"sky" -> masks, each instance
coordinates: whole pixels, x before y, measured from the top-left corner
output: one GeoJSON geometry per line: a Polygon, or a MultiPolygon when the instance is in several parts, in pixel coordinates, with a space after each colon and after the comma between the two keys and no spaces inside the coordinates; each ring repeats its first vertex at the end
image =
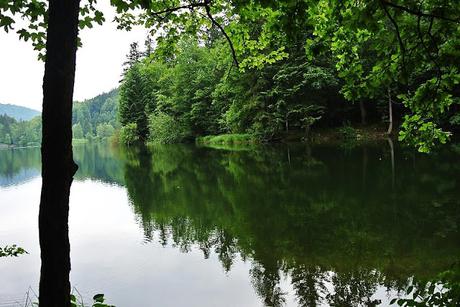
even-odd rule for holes
{"type": "MultiPolygon", "coordinates": [[[[118,86],[122,69],[122,65],[129,50],[129,44],[137,40],[142,46],[148,31],[142,28],[136,28],[129,32],[117,30],[116,25],[113,21],[114,10],[109,4],[109,0],[98,1],[98,6],[104,13],[106,21],[102,26],[96,25],[91,29],[85,29],[79,33],[84,45],[77,51],[76,80],[75,78],[74,100],[81,101],[109,91],[118,86]]],[[[42,100],[42,83],[44,71],[44,63],[37,60],[37,53],[29,42],[20,41],[16,32],[6,33],[0,27],[0,102],[28,107],[37,110],[41,110],[42,100]]]]}

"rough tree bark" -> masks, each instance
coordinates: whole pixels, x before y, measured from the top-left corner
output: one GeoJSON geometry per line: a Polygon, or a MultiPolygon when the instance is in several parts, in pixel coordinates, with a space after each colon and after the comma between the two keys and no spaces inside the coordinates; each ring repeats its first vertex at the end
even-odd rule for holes
{"type": "Polygon", "coordinates": [[[41,254],[41,270],[39,294],[39,306],[44,307],[65,307],[70,306],[70,246],[68,234],[68,220],[70,187],[77,167],[73,160],[72,147],[72,133],[71,129],[72,107],[78,28],[79,0],[50,0],[46,50],[45,74],[43,83],[42,142],[42,185],[39,216],[39,231],[41,254]]]}

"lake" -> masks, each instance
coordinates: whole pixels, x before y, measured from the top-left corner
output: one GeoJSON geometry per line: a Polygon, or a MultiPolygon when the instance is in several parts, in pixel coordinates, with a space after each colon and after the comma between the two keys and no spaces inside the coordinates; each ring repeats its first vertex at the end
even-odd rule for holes
{"type": "MultiPolygon", "coordinates": [[[[378,144],[357,146],[291,144],[227,148],[208,148],[191,145],[167,145],[144,148],[121,149],[105,144],[87,144],[73,147],[79,169],[72,187],[70,203],[71,279],[74,292],[86,300],[96,293],[104,293],[109,302],[117,306],[315,306],[387,306],[393,297],[404,295],[404,289],[414,280],[430,279],[449,267],[460,256],[460,168],[458,147],[447,148],[431,155],[421,155],[383,142],[378,144]]],[[[30,252],[17,258],[0,258],[0,306],[21,306],[27,294],[37,293],[40,264],[38,237],[38,210],[40,190],[40,149],[0,149],[0,246],[16,244],[30,252]]]]}

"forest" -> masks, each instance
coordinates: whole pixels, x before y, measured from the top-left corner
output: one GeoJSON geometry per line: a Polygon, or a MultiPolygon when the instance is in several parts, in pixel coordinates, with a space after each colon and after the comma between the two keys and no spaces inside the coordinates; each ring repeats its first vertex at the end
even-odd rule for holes
{"type": "MultiPolygon", "coordinates": [[[[150,38],[146,40],[144,50],[140,51],[136,43],[132,44],[123,81],[120,88],[119,120],[122,126],[120,136],[124,143],[143,142],[174,143],[209,135],[240,134],[235,140],[243,142],[248,140],[271,141],[279,140],[293,134],[299,140],[308,140],[311,129],[373,124],[381,126],[381,135],[398,135],[399,139],[423,152],[428,152],[438,144],[446,143],[460,123],[458,54],[459,40],[458,20],[417,12],[430,11],[437,1],[424,1],[416,12],[384,2],[381,7],[351,1],[341,5],[329,5],[329,1],[317,1],[313,6],[299,0],[279,7],[248,5],[238,19],[229,20],[226,30],[236,46],[231,45],[219,32],[218,26],[200,33],[198,37],[185,34],[166,38],[174,40],[174,46],[165,50],[164,45],[152,46],[150,38]],[[285,24],[278,21],[281,9],[295,20],[285,24]]],[[[457,16],[459,8],[451,1],[440,9],[445,16],[457,16]]]]}
{"type": "MultiPolygon", "coordinates": [[[[132,42],[119,88],[83,102],[74,103],[72,121],[73,139],[105,139],[115,135],[123,144],[146,143],[213,142],[270,142],[284,140],[308,141],[316,131],[337,131],[339,136],[360,137],[353,127],[376,132],[370,135],[371,139],[393,136],[422,152],[428,152],[437,145],[446,143],[459,128],[460,76],[458,69],[459,30],[457,20],[451,20],[459,8],[451,2],[432,14],[417,14],[410,10],[384,2],[381,7],[351,2],[347,4],[332,6],[326,1],[317,1],[314,5],[299,1],[277,7],[260,5],[243,6],[241,16],[218,20],[226,27],[221,29],[214,24],[209,28],[195,29],[198,35],[190,34],[184,29],[180,36],[170,32],[156,39],[148,36],[143,44],[132,42]],[[277,19],[281,13],[294,16],[294,22],[284,24],[277,19]]],[[[41,139],[35,134],[38,120],[14,124],[3,117],[0,129],[0,143],[23,145],[37,144],[41,139]]],[[[427,1],[420,8],[420,12],[431,12],[437,1],[427,1]]]]}
{"type": "MultiPolygon", "coordinates": [[[[113,136],[120,125],[117,118],[118,100],[118,90],[117,89],[104,93],[93,98],[80,102],[75,102],[73,106],[72,127],[74,140],[78,141],[87,140],[91,140],[96,141],[105,140],[113,136]]],[[[41,129],[42,125],[40,116],[36,116],[29,120],[17,120],[5,114],[0,116],[0,144],[11,146],[39,146],[41,142],[41,129]]]]}

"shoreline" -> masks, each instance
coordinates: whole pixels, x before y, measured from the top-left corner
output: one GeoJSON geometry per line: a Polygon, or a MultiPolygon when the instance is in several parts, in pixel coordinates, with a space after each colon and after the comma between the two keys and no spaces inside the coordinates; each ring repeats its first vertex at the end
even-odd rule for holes
{"type": "Polygon", "coordinates": [[[312,144],[356,143],[383,141],[388,139],[397,140],[398,131],[394,131],[391,135],[387,135],[385,127],[376,125],[371,125],[367,126],[356,126],[358,127],[347,126],[332,128],[321,128],[313,130],[309,135],[307,141],[305,138],[305,133],[301,131],[295,131],[283,134],[277,138],[270,141],[260,141],[256,136],[249,134],[228,134],[201,136],[196,138],[195,143],[198,145],[208,145],[212,146],[219,145],[247,145],[266,144],[287,143],[308,142],[312,144]]]}

